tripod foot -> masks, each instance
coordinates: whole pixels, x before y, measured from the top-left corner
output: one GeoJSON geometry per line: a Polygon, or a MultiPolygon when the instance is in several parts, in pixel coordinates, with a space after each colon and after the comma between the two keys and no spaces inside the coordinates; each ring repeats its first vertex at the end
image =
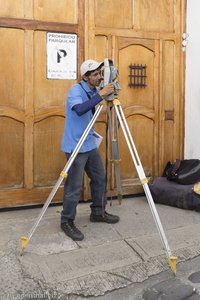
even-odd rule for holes
{"type": "Polygon", "coordinates": [[[168,258],[168,263],[170,266],[173,273],[176,274],[176,265],[177,257],[171,256],[168,258]]]}
{"type": "Polygon", "coordinates": [[[21,239],[21,245],[22,247],[20,255],[22,256],[25,248],[26,248],[27,245],[29,241],[29,238],[24,236],[22,236],[21,239]]]}
{"type": "Polygon", "coordinates": [[[118,193],[117,198],[120,205],[122,203],[122,199],[123,199],[121,194],[119,194],[118,193]]]}

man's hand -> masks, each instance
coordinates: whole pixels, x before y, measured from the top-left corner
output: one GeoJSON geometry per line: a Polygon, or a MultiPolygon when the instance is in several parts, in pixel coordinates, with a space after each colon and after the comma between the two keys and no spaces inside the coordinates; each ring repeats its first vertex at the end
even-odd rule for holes
{"type": "Polygon", "coordinates": [[[114,93],[114,85],[111,83],[110,83],[106,85],[99,91],[99,94],[103,99],[107,96],[113,93],[114,93]]]}

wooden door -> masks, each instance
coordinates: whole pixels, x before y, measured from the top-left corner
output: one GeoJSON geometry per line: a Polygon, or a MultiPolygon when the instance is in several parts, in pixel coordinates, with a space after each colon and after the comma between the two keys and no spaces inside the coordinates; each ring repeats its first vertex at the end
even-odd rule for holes
{"type": "MultiPolygon", "coordinates": [[[[184,100],[183,96],[184,80],[184,55],[181,48],[182,35],[185,24],[185,1],[171,1],[129,0],[125,1],[119,0],[104,1],[88,0],[88,48],[86,48],[86,55],[102,60],[106,57],[111,58],[119,70],[118,80],[121,87],[119,98],[135,143],[142,164],[147,177],[160,176],[167,161],[183,156],[183,126],[184,116],[183,112],[184,100]],[[146,77],[145,85],[130,84],[131,75],[134,84],[134,77],[143,69],[146,77]]],[[[142,188],[122,133],[120,128],[121,164],[121,175],[124,195],[141,192],[142,188]]],[[[115,191],[112,179],[110,185],[110,192],[115,191]]],[[[111,168],[111,176],[114,180],[113,168],[111,168]]],[[[136,78],[136,82],[140,82],[141,78],[136,78]]],[[[103,128],[99,123],[98,128],[103,128]]],[[[105,152],[105,148],[101,152],[105,152]]]]}
{"type": "MultiPolygon", "coordinates": [[[[1,37],[0,58],[0,71],[1,75],[0,94],[0,207],[10,207],[24,205],[38,204],[45,201],[66,162],[65,156],[60,150],[65,114],[65,100],[67,91],[77,80],[55,80],[47,79],[46,66],[46,60],[47,52],[46,48],[47,38],[47,32],[74,33],[78,35],[79,41],[78,64],[83,60],[84,49],[83,42],[83,20],[84,10],[83,1],[73,0],[31,0],[25,1],[21,0],[15,1],[9,0],[5,1],[0,0],[0,33],[1,37]]],[[[62,202],[62,187],[56,195],[55,200],[62,202]]]]}
{"type": "MultiPolygon", "coordinates": [[[[68,90],[77,80],[59,80],[47,79],[46,68],[46,38],[47,32],[67,33],[74,33],[78,35],[78,67],[86,59],[90,58],[102,60],[107,57],[112,59],[119,70],[118,80],[121,87],[119,98],[139,154],[144,169],[147,176],[160,176],[166,162],[183,156],[184,102],[184,57],[181,46],[185,23],[185,13],[186,5],[185,0],[108,0],[32,0],[24,1],[0,0],[0,33],[1,37],[0,58],[0,70],[2,74],[0,84],[0,207],[10,207],[43,203],[49,194],[66,162],[64,154],[60,151],[60,147],[65,115],[65,98],[68,90]],[[146,67],[146,86],[129,86],[131,73],[130,69],[131,65],[146,67]]],[[[132,194],[142,191],[139,181],[126,144],[120,128],[121,164],[121,171],[123,190],[123,194],[132,194]]],[[[100,148],[104,162],[106,149],[105,139],[106,119],[104,110],[95,125],[98,132],[105,137],[100,148]]],[[[115,194],[113,167],[110,163],[108,178],[108,195],[115,194]]],[[[85,178],[82,194],[84,200],[90,199],[89,186],[89,180],[85,178]]],[[[55,197],[54,201],[62,201],[62,186],[55,197]]]]}

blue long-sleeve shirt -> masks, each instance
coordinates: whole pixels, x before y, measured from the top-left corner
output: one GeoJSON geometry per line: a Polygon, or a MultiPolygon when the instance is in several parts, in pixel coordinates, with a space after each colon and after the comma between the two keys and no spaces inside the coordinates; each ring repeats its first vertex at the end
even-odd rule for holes
{"type": "MultiPolygon", "coordinates": [[[[87,126],[93,117],[92,108],[102,100],[96,88],[92,91],[86,82],[82,80],[81,82],[82,86],[77,83],[69,90],[66,101],[66,113],[65,126],[62,141],[62,145],[61,150],[67,153],[71,153],[74,149],[79,141],[87,126]]],[[[92,128],[86,138],[82,146],[81,147],[79,152],[86,152],[96,148],[96,140],[94,134],[94,129],[92,128]]]]}

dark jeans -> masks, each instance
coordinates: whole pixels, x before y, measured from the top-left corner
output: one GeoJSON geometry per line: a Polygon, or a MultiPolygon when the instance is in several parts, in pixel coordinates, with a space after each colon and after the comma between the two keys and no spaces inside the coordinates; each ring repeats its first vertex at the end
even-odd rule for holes
{"type": "MultiPolygon", "coordinates": [[[[69,170],[67,179],[64,186],[63,209],[61,216],[61,224],[69,219],[75,219],[76,213],[76,208],[78,203],[80,199],[80,193],[82,186],[84,170],[90,179],[90,184],[92,200],[92,204],[90,205],[92,213],[97,214],[102,214],[102,212],[105,208],[107,199],[105,192],[105,173],[102,161],[98,149],[96,149],[83,153],[79,153],[76,157],[72,165],[69,170]]],[[[68,159],[71,154],[66,154],[68,159]]]]}

